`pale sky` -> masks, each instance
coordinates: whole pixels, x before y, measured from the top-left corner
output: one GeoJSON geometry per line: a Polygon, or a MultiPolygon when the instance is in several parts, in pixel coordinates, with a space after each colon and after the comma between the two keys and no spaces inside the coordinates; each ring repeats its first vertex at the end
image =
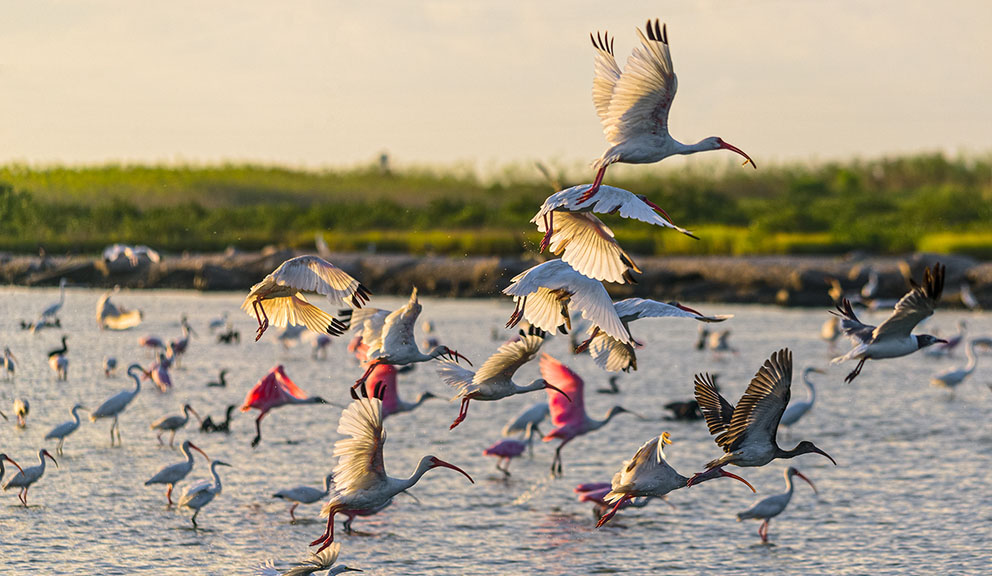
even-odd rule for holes
{"type": "MultiPolygon", "coordinates": [[[[606,145],[591,99],[593,53],[588,32],[607,29],[616,36],[616,55],[622,67],[635,43],[635,29],[656,16],[666,22],[679,88],[670,117],[673,136],[686,143],[717,135],[747,151],[759,163],[837,159],[921,151],[980,154],[992,152],[992,2],[766,0],[759,2],[508,0],[347,1],[171,0],[165,2],[0,0],[0,162],[59,163],[252,161],[314,167],[346,166],[371,160],[386,150],[397,164],[467,164],[481,166],[538,160],[581,165],[598,157],[606,145]]],[[[739,159],[730,153],[709,153],[728,162],[739,159]]]]}

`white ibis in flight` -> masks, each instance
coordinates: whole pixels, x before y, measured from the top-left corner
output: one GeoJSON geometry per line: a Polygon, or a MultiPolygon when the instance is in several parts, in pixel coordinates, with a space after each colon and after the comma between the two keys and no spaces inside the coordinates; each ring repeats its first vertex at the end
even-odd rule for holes
{"type": "Polygon", "coordinates": [[[939,302],[944,283],[945,268],[937,262],[932,273],[929,267],[924,271],[924,281],[922,287],[910,278],[911,290],[898,301],[892,314],[877,327],[864,324],[857,318],[849,301],[845,299],[832,313],[840,317],[842,329],[855,345],[846,355],[832,359],[833,364],[855,359],[860,360],[855,369],[845,378],[845,382],[851,382],[857,377],[868,359],[881,359],[905,356],[931,345],[948,341],[927,334],[915,335],[911,333],[915,326],[932,314],[939,302]]]}
{"type": "Polygon", "coordinates": [[[637,164],[655,163],[673,155],[685,155],[706,151],[725,149],[739,154],[756,168],[755,164],[745,152],[717,137],[708,137],[694,144],[687,145],[677,141],[669,133],[668,115],[677,90],[677,79],[671,58],[666,29],[658,20],[649,20],[644,31],[636,30],[641,43],[633,51],[628,60],[626,68],[622,72],[616,61],[613,48],[613,39],[607,34],[590,36],[596,52],[592,97],[598,115],[602,123],[606,140],[610,146],[594,164],[597,173],[593,185],[584,195],[587,200],[598,192],[608,166],[617,162],[637,164]]]}
{"type": "Polygon", "coordinates": [[[309,559],[296,564],[284,571],[277,569],[271,559],[260,566],[256,572],[257,576],[306,576],[326,570],[328,576],[334,576],[351,571],[362,572],[361,569],[349,567],[345,565],[334,566],[340,551],[340,543],[335,543],[317,554],[312,554],[309,559]]]}
{"type": "Polygon", "coordinates": [[[335,441],[333,454],[338,460],[333,472],[335,485],[331,498],[323,507],[321,514],[328,517],[327,527],[322,536],[312,542],[311,546],[320,544],[319,552],[333,543],[334,538],[333,531],[335,515],[376,509],[388,504],[393,497],[416,484],[428,470],[438,467],[444,467],[457,471],[474,483],[471,477],[461,469],[432,455],[423,456],[412,476],[405,478],[394,478],[387,475],[384,467],[383,448],[386,436],[382,423],[381,400],[374,396],[369,398],[362,387],[363,398],[352,388],[352,394],[355,399],[342,413],[337,432],[348,437],[335,441]]]}
{"type": "Polygon", "coordinates": [[[284,262],[261,281],[252,287],[241,308],[251,315],[255,315],[259,326],[256,337],[257,342],[269,325],[270,319],[275,326],[302,325],[315,332],[341,335],[346,328],[341,322],[308,301],[304,294],[313,293],[324,295],[332,303],[340,303],[360,309],[372,294],[364,285],[331,263],[317,256],[307,255],[293,258],[284,262]]]}
{"type": "Polygon", "coordinates": [[[715,442],[725,451],[725,455],[708,463],[706,472],[697,475],[690,479],[690,487],[700,477],[729,464],[744,467],[760,467],[778,458],[791,458],[808,453],[819,453],[836,465],[832,457],[808,441],[802,441],[792,450],[784,450],[777,445],[776,436],[778,425],[790,398],[793,362],[791,350],[785,348],[774,353],[765,362],[751,381],[736,408],[719,394],[709,374],[697,374],[695,380],[695,396],[711,434],[716,435],[715,442]]]}
{"type": "MultiPolygon", "coordinates": [[[[606,502],[614,504],[613,508],[599,519],[597,528],[608,522],[625,503],[637,497],[663,497],[672,491],[688,486],[690,479],[680,474],[668,464],[663,448],[664,444],[671,444],[669,432],[663,432],[660,436],[653,438],[640,447],[632,459],[624,462],[621,468],[613,477],[610,492],[603,497],[606,502]]],[[[715,468],[693,478],[695,483],[722,477],[730,477],[744,483],[754,492],[754,488],[746,480],[719,468],[715,468]]]]}
{"type": "Polygon", "coordinates": [[[749,519],[759,519],[764,520],[759,528],[758,533],[763,543],[768,541],[767,535],[770,519],[778,515],[785,510],[791,499],[793,492],[792,476],[797,476],[805,481],[812,487],[813,491],[817,493],[816,487],[811,480],[794,467],[789,467],[785,472],[786,492],[765,498],[756,503],[747,510],[737,514],[738,521],[749,519]]]}

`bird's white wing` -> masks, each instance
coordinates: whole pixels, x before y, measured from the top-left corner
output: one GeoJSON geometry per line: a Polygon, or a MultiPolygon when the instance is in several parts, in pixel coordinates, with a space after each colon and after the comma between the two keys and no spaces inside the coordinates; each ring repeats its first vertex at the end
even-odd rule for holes
{"type": "Polygon", "coordinates": [[[928,267],[924,274],[924,282],[922,286],[913,282],[911,291],[901,298],[896,305],[893,313],[875,329],[872,335],[876,341],[884,336],[901,337],[908,337],[916,325],[924,319],[932,315],[939,301],[942,292],[944,281],[944,267],[936,263],[933,274],[928,267]]]}
{"type": "Polygon", "coordinates": [[[636,486],[642,489],[649,488],[648,483],[654,484],[674,477],[678,475],[667,462],[663,450],[663,446],[668,437],[666,432],[642,445],[631,459],[624,462],[621,468],[614,476],[611,483],[611,491],[603,498],[609,502],[615,502],[624,496],[624,493],[636,486]]]}
{"type": "Polygon", "coordinates": [[[537,335],[527,335],[515,341],[503,344],[498,351],[486,360],[472,379],[473,383],[480,384],[495,378],[511,379],[515,372],[522,366],[534,358],[544,342],[544,338],[537,335]]]}
{"type": "Polygon", "coordinates": [[[668,136],[668,114],[677,89],[677,80],[674,70],[667,40],[667,32],[657,21],[646,24],[647,36],[638,28],[637,32],[641,43],[634,50],[628,60],[623,73],[615,86],[607,118],[604,122],[604,131],[607,141],[615,145],[638,135],[650,133],[660,137],[668,136]]]}
{"type": "Polygon", "coordinates": [[[706,316],[693,309],[683,306],[677,302],[665,303],[649,299],[635,298],[629,298],[615,303],[616,310],[621,319],[628,322],[636,319],[665,317],[690,318],[706,323],[721,322],[733,317],[733,315],[724,315],[706,316]]]}
{"type": "Polygon", "coordinates": [[[623,343],[602,332],[597,332],[589,346],[589,352],[594,361],[601,369],[610,372],[637,370],[635,350],[631,344],[623,343]]]}
{"type": "Polygon", "coordinates": [[[361,283],[331,263],[317,256],[308,255],[290,259],[279,266],[272,274],[276,284],[292,287],[302,291],[318,293],[324,295],[333,303],[340,302],[354,308],[361,308],[362,302],[367,301],[368,291],[361,283]]]}
{"type": "Polygon", "coordinates": [[[349,436],[335,442],[333,452],[338,461],[333,472],[337,493],[347,494],[370,487],[386,480],[382,451],[386,436],[382,424],[381,401],[375,398],[360,398],[352,402],[343,412],[337,429],[337,433],[349,436]]]}
{"type": "Polygon", "coordinates": [[[501,436],[509,436],[519,432],[524,433],[528,424],[538,425],[550,414],[550,408],[547,401],[540,401],[528,407],[519,414],[511,421],[506,424],[501,432],[501,436]]]}
{"type": "Polygon", "coordinates": [[[442,359],[438,362],[438,371],[439,375],[444,382],[458,390],[458,394],[452,399],[456,399],[476,391],[480,388],[472,383],[476,373],[462,367],[452,360],[442,359]]]}
{"type": "Polygon", "coordinates": [[[621,71],[615,59],[613,47],[613,40],[607,32],[602,35],[598,33],[594,36],[589,34],[596,52],[594,59],[594,75],[592,95],[594,105],[598,115],[604,124],[608,119],[610,103],[613,97],[615,85],[621,76],[621,71]]]}
{"type": "MultiPolygon", "coordinates": [[[[416,346],[416,341],[414,335],[414,329],[417,317],[421,314],[422,307],[418,299],[417,288],[414,286],[409,302],[404,306],[391,313],[385,318],[382,330],[382,344],[380,349],[388,355],[390,350],[401,349],[410,346],[416,346]]],[[[370,343],[370,359],[374,352],[370,343]]]]}
{"type": "Polygon", "coordinates": [[[213,486],[212,480],[208,479],[204,479],[186,487],[183,491],[179,501],[179,506],[185,506],[200,494],[213,486]]]}
{"type": "MultiPolygon", "coordinates": [[[[328,313],[308,302],[303,294],[299,293],[293,296],[260,300],[258,305],[263,307],[270,322],[273,326],[282,327],[303,325],[312,331],[319,333],[340,334],[343,329],[341,323],[328,313]]],[[[254,301],[246,300],[242,307],[252,315],[251,309],[254,301]]]]}
{"type": "MultiPolygon", "coordinates": [[[[554,217],[553,225],[554,229],[549,246],[550,250],[580,273],[593,279],[622,284],[627,282],[627,273],[630,269],[640,274],[640,270],[615,239],[612,230],[595,216],[588,213],[557,212],[554,217]]],[[[538,223],[538,229],[543,232],[543,223],[538,223]]]]}

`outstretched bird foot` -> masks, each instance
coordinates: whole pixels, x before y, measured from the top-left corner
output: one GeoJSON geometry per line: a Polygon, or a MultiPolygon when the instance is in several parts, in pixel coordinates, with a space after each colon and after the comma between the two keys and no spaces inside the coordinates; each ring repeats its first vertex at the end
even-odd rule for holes
{"type": "Polygon", "coordinates": [[[582,204],[586,202],[594,196],[598,191],[600,187],[599,183],[596,183],[592,186],[577,199],[577,204],[582,204]]]}
{"type": "Polygon", "coordinates": [[[610,511],[602,516],[597,523],[596,527],[599,528],[613,518],[613,517],[617,512],[624,502],[631,499],[631,496],[625,495],[620,499],[610,511]]]}

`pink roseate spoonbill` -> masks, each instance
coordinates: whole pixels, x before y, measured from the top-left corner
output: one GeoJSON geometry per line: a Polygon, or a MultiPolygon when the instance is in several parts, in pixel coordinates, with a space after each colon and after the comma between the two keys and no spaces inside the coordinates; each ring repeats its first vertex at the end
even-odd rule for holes
{"type": "Polygon", "coordinates": [[[16,398],[13,403],[12,408],[17,420],[18,427],[23,428],[26,426],[26,417],[28,416],[30,409],[30,405],[27,399],[20,398],[16,398]]]}
{"type": "MultiPolygon", "coordinates": [[[[589,337],[576,348],[577,353],[581,353],[588,349],[597,365],[604,370],[611,372],[637,370],[635,348],[641,344],[632,339],[630,343],[624,343],[604,333],[597,326],[591,326],[588,331],[589,337]]],[[[629,324],[635,320],[646,318],[688,318],[705,323],[723,322],[734,315],[706,316],[695,310],[676,302],[663,303],[654,300],[638,298],[630,298],[614,303],[614,309],[629,334],[629,324]]]]}
{"type": "Polygon", "coordinates": [[[832,313],[840,317],[842,329],[855,345],[846,355],[833,358],[832,363],[839,363],[854,359],[860,360],[855,369],[845,378],[845,382],[851,382],[859,375],[867,359],[881,359],[905,356],[929,346],[947,341],[928,334],[915,335],[911,334],[914,327],[923,320],[932,315],[940,299],[944,283],[945,267],[937,262],[932,273],[929,267],[925,270],[922,287],[910,278],[911,290],[898,301],[892,314],[877,327],[864,324],[858,320],[849,301],[845,299],[832,313]]]}
{"type": "Polygon", "coordinates": [[[813,367],[806,367],[802,374],[802,379],[809,393],[807,401],[790,401],[787,406],[780,419],[779,426],[790,427],[800,420],[803,416],[811,410],[815,401],[816,393],[814,384],[810,379],[810,374],[815,373],[822,374],[826,374],[826,371],[813,367]]]}
{"type": "Polygon", "coordinates": [[[169,415],[158,419],[150,425],[150,429],[157,431],[157,437],[160,445],[163,445],[162,434],[166,432],[170,432],[170,447],[174,446],[174,439],[176,432],[187,424],[191,413],[195,415],[198,421],[202,424],[202,420],[197,412],[188,404],[184,404],[182,408],[183,415],[169,415]]]}
{"type": "Polygon", "coordinates": [[[44,475],[46,467],[45,457],[51,459],[58,469],[58,462],[47,450],[43,449],[38,452],[39,465],[21,469],[19,473],[6,482],[3,486],[4,492],[11,488],[20,488],[19,498],[24,506],[27,507],[27,496],[29,488],[44,475]]]}
{"type": "Polygon", "coordinates": [[[53,323],[57,318],[58,314],[63,306],[65,301],[65,288],[67,284],[67,278],[61,278],[59,284],[59,300],[44,309],[39,316],[39,320],[35,323],[36,325],[40,324],[53,323]]]}
{"type": "Polygon", "coordinates": [[[146,336],[138,337],[138,345],[143,348],[153,351],[160,350],[164,351],[166,349],[166,345],[160,338],[153,336],[146,336]]]}
{"type": "Polygon", "coordinates": [[[397,370],[394,366],[386,364],[379,364],[374,369],[367,380],[365,386],[368,393],[372,394],[376,386],[381,384],[382,390],[382,415],[383,419],[395,414],[411,411],[419,407],[424,401],[438,397],[427,390],[420,394],[414,402],[403,401],[398,395],[397,378],[397,370]]]}
{"type": "Polygon", "coordinates": [[[172,356],[176,359],[177,366],[179,365],[181,356],[186,352],[191,335],[197,335],[188,322],[186,315],[182,315],[181,320],[182,337],[178,339],[170,341],[168,347],[172,352],[172,356]]]}
{"type": "Polygon", "coordinates": [[[211,464],[211,473],[213,477],[213,483],[209,480],[202,480],[195,484],[185,487],[181,495],[178,504],[181,507],[192,508],[194,512],[191,519],[194,529],[198,527],[196,519],[201,509],[212,501],[222,490],[221,480],[217,471],[217,466],[226,466],[230,467],[231,465],[223,461],[215,460],[211,464]]]}
{"type": "Polygon", "coordinates": [[[171,361],[165,353],[160,353],[158,361],[152,364],[149,370],[144,372],[146,379],[150,379],[158,388],[160,392],[168,392],[172,387],[172,383],[171,376],[168,369],[171,365],[171,361]]]}
{"type": "Polygon", "coordinates": [[[685,155],[706,151],[725,149],[741,155],[756,169],[753,160],[743,151],[717,137],[708,137],[695,144],[684,145],[669,135],[668,115],[677,90],[677,80],[672,63],[667,36],[667,30],[657,19],[653,23],[649,20],[646,26],[646,36],[639,28],[637,32],[640,42],[629,57],[625,71],[621,71],[615,59],[612,38],[607,34],[590,37],[595,50],[595,74],[593,84],[593,103],[600,118],[609,147],[593,165],[597,172],[593,186],[584,195],[587,200],[598,192],[608,166],[618,162],[636,164],[654,163],[674,155],[685,155]]]}
{"type": "Polygon", "coordinates": [[[630,343],[630,336],[616,312],[612,301],[602,283],[579,273],[561,260],[551,260],[531,268],[513,278],[503,293],[514,297],[516,307],[506,326],[513,327],[524,318],[531,324],[547,332],[561,331],[566,332],[571,329],[569,307],[582,310],[582,317],[610,336],[624,343],[630,343]]]}
{"type": "Polygon", "coordinates": [[[174,485],[182,481],[192,471],[194,464],[194,458],[190,450],[197,450],[209,463],[210,457],[201,449],[188,440],[185,440],[181,446],[181,450],[186,460],[162,467],[148,480],[143,485],[148,486],[155,484],[163,484],[167,485],[167,497],[168,505],[172,505],[171,495],[174,485]]]}
{"type": "Polygon", "coordinates": [[[650,224],[673,229],[693,238],[699,239],[688,231],[673,224],[665,211],[642,195],[635,195],[627,190],[610,186],[601,186],[595,197],[581,203],[577,200],[589,189],[590,185],[578,185],[555,193],[548,197],[538,212],[531,220],[544,235],[541,245],[542,253],[549,245],[555,254],[565,253],[561,258],[580,272],[596,279],[624,284],[628,270],[641,272],[615,241],[612,231],[593,214],[618,214],[624,218],[634,219],[650,224]]]}
{"type": "MultiPolygon", "coordinates": [[[[605,501],[614,505],[612,509],[600,518],[596,527],[600,527],[611,519],[624,503],[636,497],[663,497],[671,491],[689,486],[690,479],[680,474],[669,465],[663,450],[664,444],[671,444],[669,432],[663,432],[660,436],[653,438],[640,447],[632,459],[625,462],[613,478],[610,492],[604,497],[605,501]]],[[[754,492],[754,488],[745,479],[716,468],[694,478],[695,484],[722,476],[733,478],[745,484],[754,492]]]]}
{"type": "Polygon", "coordinates": [[[120,444],[121,438],[118,420],[120,414],[140,392],[141,386],[140,374],[148,374],[137,364],[133,364],[128,367],[127,374],[135,381],[135,386],[133,390],[124,390],[110,397],[106,400],[95,410],[91,412],[90,417],[91,422],[103,418],[113,418],[113,423],[110,430],[111,440],[111,446],[114,445],[115,430],[118,444],[120,444]]]}
{"type": "Polygon", "coordinates": [[[547,442],[557,438],[561,440],[555,451],[555,455],[551,467],[551,474],[560,476],[562,472],[561,449],[574,438],[601,428],[618,414],[630,411],[620,406],[613,406],[601,420],[590,418],[586,413],[584,405],[584,382],[577,374],[559,361],[547,354],[543,354],[540,361],[540,371],[543,378],[562,393],[553,395],[549,387],[548,400],[552,424],[555,428],[542,439],[547,442]]]}
{"type": "Polygon", "coordinates": [[[5,346],[3,355],[0,359],[0,371],[3,375],[5,380],[13,380],[16,374],[16,366],[17,360],[11,351],[10,348],[5,346]]]}
{"type": "Polygon", "coordinates": [[[289,501],[293,503],[289,511],[291,517],[291,521],[295,523],[295,509],[301,504],[311,504],[327,497],[331,490],[333,485],[333,474],[329,474],[325,477],[323,490],[304,485],[297,486],[293,488],[281,490],[272,495],[274,498],[278,498],[289,501]]]}
{"type": "Polygon", "coordinates": [[[277,569],[271,559],[258,567],[257,576],[308,576],[317,572],[327,570],[328,576],[333,576],[351,571],[363,572],[361,569],[349,567],[345,565],[333,566],[339,556],[340,544],[336,543],[317,554],[312,554],[310,559],[296,564],[284,571],[277,569]]]}
{"type": "Polygon", "coordinates": [[[376,335],[375,326],[378,322],[379,314],[375,314],[364,324],[363,341],[368,347],[366,354],[367,360],[365,372],[352,388],[353,390],[364,385],[375,366],[382,364],[400,366],[429,361],[442,356],[455,360],[459,358],[464,359],[471,365],[470,361],[458,352],[442,345],[436,346],[426,354],[420,351],[414,333],[414,328],[423,306],[419,303],[417,287],[413,287],[410,299],[406,305],[388,314],[382,321],[381,329],[376,335]]]}
{"type": "Polygon", "coordinates": [[[962,368],[948,370],[934,376],[930,380],[931,385],[941,387],[953,389],[966,380],[976,369],[978,360],[976,352],[976,347],[981,346],[988,348],[992,348],[992,338],[973,338],[966,349],[966,353],[968,360],[967,364],[962,368]]]}
{"type": "Polygon", "coordinates": [[[506,478],[510,477],[509,465],[512,459],[520,456],[531,446],[534,435],[541,435],[535,429],[532,424],[528,424],[523,441],[510,438],[505,438],[495,443],[483,451],[483,455],[497,457],[496,469],[503,473],[506,478]]]}
{"type": "MultiPolygon", "coordinates": [[[[593,513],[597,520],[611,509],[613,505],[606,502],[605,497],[611,490],[611,483],[606,482],[604,483],[585,483],[577,485],[573,490],[577,495],[577,499],[581,502],[589,502],[593,503],[593,513]]],[[[628,507],[637,508],[643,508],[655,497],[651,496],[639,498],[633,498],[628,500],[624,500],[618,507],[618,511],[628,507]]],[[[660,498],[674,509],[674,505],[672,505],[664,495],[660,498]]]]}
{"type": "Polygon", "coordinates": [[[443,380],[459,391],[452,400],[461,399],[460,412],[449,428],[454,428],[466,418],[470,400],[494,401],[513,395],[544,389],[553,390],[569,399],[568,395],[560,389],[541,378],[533,380],[530,384],[523,386],[518,385],[511,380],[516,371],[536,356],[545,339],[537,335],[528,335],[517,341],[504,344],[482,365],[477,373],[468,370],[451,361],[443,360],[438,372],[443,380]]]}
{"type": "Polygon", "coordinates": [[[19,464],[4,453],[0,453],[0,481],[2,481],[5,473],[5,470],[3,462],[5,460],[9,462],[15,466],[19,471],[23,472],[23,470],[19,464]]]}
{"type": "Polygon", "coordinates": [[[764,520],[759,528],[758,533],[763,543],[769,541],[767,533],[771,518],[775,517],[785,510],[791,499],[793,492],[792,476],[797,476],[807,482],[816,494],[816,488],[812,481],[794,467],[789,467],[785,472],[786,492],[765,498],[755,504],[747,510],[737,514],[738,521],[749,519],[759,519],[764,520]]]}
{"type": "Polygon", "coordinates": [[[716,435],[715,442],[726,452],[723,456],[706,464],[707,470],[690,480],[690,486],[699,478],[729,464],[744,467],[760,467],[776,459],[792,458],[807,453],[816,453],[824,456],[836,465],[834,459],[809,441],[802,441],[792,450],[784,450],[777,445],[776,436],[779,423],[791,396],[792,354],[788,347],[774,353],[765,362],[751,381],[736,408],[718,393],[709,374],[697,374],[695,378],[695,396],[704,416],[711,435],[716,435]]]}
{"type": "Polygon", "coordinates": [[[252,287],[241,308],[251,315],[255,315],[259,325],[256,342],[269,326],[269,314],[273,315],[272,322],[275,326],[304,325],[311,331],[339,336],[347,329],[343,323],[307,301],[303,293],[316,293],[324,296],[332,303],[340,303],[359,309],[368,300],[371,293],[364,285],[329,262],[317,256],[308,255],[293,258],[284,262],[274,271],[252,287]]]}
{"type": "Polygon", "coordinates": [[[335,442],[333,454],[338,460],[333,471],[335,486],[330,499],[322,508],[322,516],[328,516],[327,527],[323,535],[309,545],[321,544],[318,553],[333,543],[334,515],[357,511],[370,511],[388,504],[393,497],[416,484],[428,470],[438,467],[446,467],[461,473],[473,483],[472,478],[461,469],[432,455],[424,456],[411,476],[405,479],[388,477],[384,467],[383,448],[386,438],[381,415],[381,400],[376,397],[359,397],[357,392],[351,390],[355,399],[343,412],[337,429],[338,433],[349,436],[335,442]]]}
{"type": "Polygon", "coordinates": [[[256,419],[256,435],[251,443],[252,448],[257,447],[261,439],[260,422],[271,409],[288,404],[328,404],[325,400],[317,396],[309,397],[286,375],[282,365],[277,365],[268,372],[249,392],[240,410],[246,412],[254,408],[261,412],[256,419]]]}
{"type": "Polygon", "coordinates": [[[62,423],[51,429],[44,437],[45,440],[58,439],[56,450],[57,454],[62,455],[65,438],[77,430],[80,424],[79,410],[89,410],[84,406],[77,403],[71,408],[71,414],[73,419],[62,423]]]}

